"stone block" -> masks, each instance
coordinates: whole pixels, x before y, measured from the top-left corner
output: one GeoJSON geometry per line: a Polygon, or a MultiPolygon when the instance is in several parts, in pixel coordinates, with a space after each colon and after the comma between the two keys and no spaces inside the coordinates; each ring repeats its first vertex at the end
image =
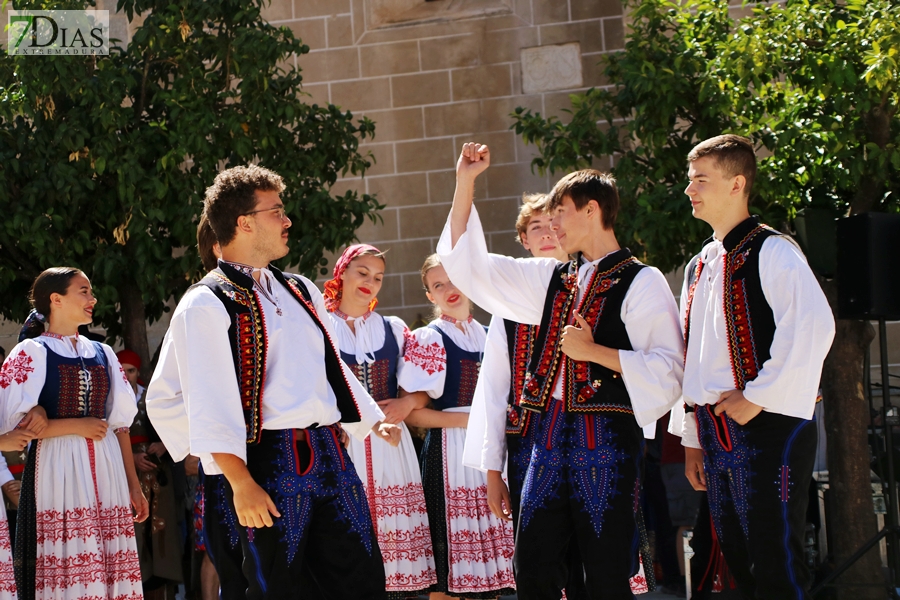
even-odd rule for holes
{"type": "Polygon", "coordinates": [[[329,48],[349,46],[353,45],[353,33],[350,15],[328,16],[325,21],[327,32],[327,43],[329,48]]]}
{"type": "Polygon", "coordinates": [[[600,52],[604,50],[602,28],[603,21],[595,19],[596,20],[542,26],[540,32],[541,45],[547,46],[557,44],[563,44],[573,42],[578,42],[582,53],[600,52]]]}
{"type": "Polygon", "coordinates": [[[482,116],[481,131],[505,131],[515,122],[510,115],[520,106],[529,109],[533,112],[541,112],[543,103],[540,95],[525,96],[521,95],[509,97],[482,100],[482,116]]]}
{"type": "Polygon", "coordinates": [[[450,210],[450,204],[430,205],[407,207],[399,209],[399,239],[406,239],[430,237],[439,238],[450,210]]]}
{"type": "Polygon", "coordinates": [[[539,45],[538,27],[518,27],[516,28],[489,32],[485,33],[484,53],[481,60],[481,64],[489,64],[515,62],[520,61],[520,49],[539,45]]]}
{"type": "Polygon", "coordinates": [[[571,19],[574,21],[611,16],[622,15],[623,11],[622,0],[569,0],[571,12],[571,19]]]}
{"type": "Polygon", "coordinates": [[[352,47],[338,49],[311,52],[298,58],[298,65],[302,69],[304,80],[311,82],[318,82],[357,79],[360,75],[358,48],[352,47]]]}
{"type": "Polygon", "coordinates": [[[415,107],[412,108],[368,112],[364,114],[376,123],[375,136],[375,142],[383,142],[424,138],[424,130],[422,108],[415,107]]]}
{"type": "Polygon", "coordinates": [[[572,103],[570,97],[573,91],[563,91],[565,92],[548,93],[544,95],[544,103],[545,117],[554,116],[558,117],[562,123],[569,123],[573,115],[563,110],[572,110],[572,103]]]}
{"type": "Polygon", "coordinates": [[[422,69],[426,71],[433,70],[456,68],[475,66],[480,64],[483,42],[483,37],[478,31],[461,35],[424,39],[420,41],[421,47],[422,69]]]}
{"type": "Polygon", "coordinates": [[[441,137],[479,131],[482,121],[481,110],[481,102],[475,101],[429,106],[424,108],[425,132],[428,137],[441,137]]]}
{"type": "Polygon", "coordinates": [[[329,189],[329,194],[333,197],[343,196],[346,192],[351,190],[355,191],[360,195],[364,193],[366,188],[365,181],[359,177],[353,178],[338,179],[329,189]]]}
{"type": "Polygon", "coordinates": [[[300,39],[303,43],[309,46],[311,50],[318,50],[326,48],[325,19],[317,18],[319,19],[308,19],[296,21],[292,21],[287,24],[295,36],[300,39]]]}
{"type": "MultiPolygon", "coordinates": [[[[412,330],[428,324],[431,309],[431,305],[426,305],[422,304],[417,306],[401,306],[386,308],[389,312],[382,311],[380,305],[378,310],[384,314],[389,314],[402,319],[412,330]]],[[[405,280],[404,280],[404,299],[406,295],[405,280]]],[[[422,298],[425,298],[423,291],[422,298]]]]}
{"type": "Polygon", "coordinates": [[[605,54],[586,54],[582,56],[583,83],[584,87],[601,87],[609,85],[609,82],[605,75],[604,71],[606,66],[605,54]]]}
{"type": "Polygon", "coordinates": [[[400,107],[441,103],[451,101],[449,76],[445,70],[437,72],[397,76],[391,78],[391,83],[393,102],[393,107],[400,107]]]}
{"type": "MultiPolygon", "coordinates": [[[[428,173],[429,202],[433,204],[445,204],[449,205],[452,201],[455,190],[455,162],[452,169],[443,171],[433,171],[428,173]]],[[[487,198],[487,188],[485,175],[482,175],[476,180],[474,198],[477,200],[487,198]]],[[[459,147],[456,151],[458,155],[459,147]]]]}
{"type": "Polygon", "coordinates": [[[312,85],[302,85],[302,91],[309,95],[302,101],[307,104],[317,104],[321,106],[327,105],[329,102],[329,87],[327,83],[312,85]]]}
{"type": "Polygon", "coordinates": [[[583,86],[582,66],[580,44],[576,42],[567,44],[540,46],[521,50],[522,60],[521,65],[523,90],[526,94],[566,89],[579,88],[583,86]]]}
{"type": "Polygon", "coordinates": [[[419,71],[419,53],[417,40],[396,43],[364,46],[360,48],[362,76],[366,77],[399,74],[419,71]]]}
{"type": "MultiPolygon", "coordinates": [[[[548,178],[532,171],[529,163],[516,163],[514,164],[493,166],[489,168],[485,174],[487,179],[487,191],[490,198],[513,198],[517,203],[524,192],[547,193],[551,187],[548,183],[548,178]]],[[[486,223],[486,219],[482,216],[482,221],[486,223]]]]}
{"type": "Polygon", "coordinates": [[[481,221],[485,232],[514,232],[516,219],[518,215],[521,193],[516,197],[502,199],[481,201],[476,204],[481,221]]]}
{"type": "Polygon", "coordinates": [[[382,287],[377,297],[379,302],[377,310],[381,315],[392,315],[393,313],[385,313],[382,307],[394,307],[402,305],[403,296],[402,281],[402,274],[390,274],[390,256],[385,256],[385,267],[386,273],[382,283],[382,287]]]}
{"type": "MultiPolygon", "coordinates": [[[[350,12],[350,0],[295,0],[294,13],[295,18],[302,18],[333,15],[346,14],[350,12]]],[[[274,3],[280,0],[273,0],[274,3]]]]}
{"type": "Polygon", "coordinates": [[[376,246],[378,242],[391,241],[399,240],[398,229],[398,218],[397,209],[386,208],[378,213],[380,219],[373,223],[370,219],[366,218],[363,225],[356,230],[356,234],[361,243],[370,243],[376,246]]]}
{"type": "Polygon", "coordinates": [[[378,177],[366,177],[368,188],[368,193],[376,195],[380,203],[390,207],[395,207],[428,204],[428,176],[424,173],[412,173],[414,174],[384,176],[378,177]]]}
{"type": "MultiPolygon", "coordinates": [[[[269,22],[276,22],[289,20],[294,18],[293,11],[292,0],[272,0],[272,3],[263,3],[260,11],[262,18],[269,22]]],[[[301,0],[300,4],[306,1],[301,0]]]]}
{"type": "Polygon", "coordinates": [[[603,20],[604,42],[604,49],[608,52],[623,49],[625,45],[625,36],[623,19],[619,18],[612,18],[603,20]]]}
{"type": "MultiPolygon", "coordinates": [[[[382,245],[385,247],[379,247],[380,250],[389,252],[390,268],[391,273],[403,273],[418,272],[424,262],[424,259],[433,252],[433,242],[429,239],[419,239],[415,240],[403,240],[382,245]]],[[[422,291],[422,296],[424,299],[424,291],[422,291]]]]}
{"type": "Polygon", "coordinates": [[[331,83],[331,101],[345,110],[358,111],[383,109],[390,108],[390,81],[387,77],[354,81],[331,83]]]}
{"type": "Polygon", "coordinates": [[[512,95],[510,68],[506,63],[499,65],[487,65],[478,67],[455,70],[451,72],[453,84],[453,101],[459,101],[512,95]]]}
{"type": "Polygon", "coordinates": [[[515,138],[517,137],[513,131],[497,131],[499,132],[469,134],[464,136],[457,136],[454,140],[454,146],[460,149],[465,142],[476,142],[488,145],[491,153],[491,168],[496,165],[511,163],[516,163],[515,138]]]}
{"type": "Polygon", "coordinates": [[[394,161],[393,144],[389,143],[383,144],[363,144],[359,146],[360,153],[365,155],[366,153],[371,152],[374,159],[374,164],[365,173],[372,176],[392,174],[395,172],[394,161]]]}
{"type": "MultiPolygon", "coordinates": [[[[427,255],[420,256],[419,262],[414,272],[406,273],[402,276],[403,294],[403,305],[406,307],[416,307],[418,312],[426,322],[430,322],[433,305],[428,301],[420,273],[420,269],[427,255]]],[[[409,326],[412,327],[412,321],[406,321],[409,326]]]]}
{"type": "Polygon", "coordinates": [[[568,3],[560,0],[534,0],[533,5],[534,24],[540,24],[564,22],[569,21],[569,10],[568,3]]]}
{"type": "Polygon", "coordinates": [[[395,147],[397,171],[399,173],[438,170],[455,167],[456,153],[452,138],[438,138],[426,140],[405,142],[397,142],[395,147]]]}

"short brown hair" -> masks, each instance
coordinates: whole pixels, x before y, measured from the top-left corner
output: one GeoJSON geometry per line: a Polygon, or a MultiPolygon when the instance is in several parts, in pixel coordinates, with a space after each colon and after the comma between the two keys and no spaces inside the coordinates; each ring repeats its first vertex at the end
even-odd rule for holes
{"type": "Polygon", "coordinates": [[[549,196],[547,194],[533,193],[524,193],[522,199],[522,204],[515,224],[516,230],[516,241],[522,243],[521,236],[526,233],[529,224],[531,219],[548,211],[549,196]]]}
{"type": "Polygon", "coordinates": [[[582,210],[592,200],[596,201],[601,211],[602,224],[605,229],[612,229],[615,224],[620,203],[615,178],[610,174],[591,169],[586,169],[569,174],[559,180],[549,194],[548,210],[553,210],[562,204],[563,199],[567,196],[571,198],[577,210],[582,210]]]}
{"type": "Polygon", "coordinates": [[[217,267],[218,260],[213,248],[218,241],[205,212],[201,214],[197,230],[197,246],[200,257],[204,267],[207,271],[211,271],[217,267]]]}
{"type": "Polygon", "coordinates": [[[696,145],[688,155],[688,161],[693,162],[705,156],[713,156],[716,166],[726,172],[729,177],[741,175],[746,179],[745,194],[749,198],[757,171],[756,157],[752,142],[747,138],[732,134],[725,134],[708,139],[696,145]]]}
{"type": "Polygon", "coordinates": [[[224,246],[232,242],[236,234],[237,218],[254,210],[256,206],[256,191],[274,191],[280,193],[285,189],[282,177],[274,172],[259,166],[251,165],[230,168],[218,174],[212,186],[207,188],[204,201],[204,210],[219,243],[224,246]]]}

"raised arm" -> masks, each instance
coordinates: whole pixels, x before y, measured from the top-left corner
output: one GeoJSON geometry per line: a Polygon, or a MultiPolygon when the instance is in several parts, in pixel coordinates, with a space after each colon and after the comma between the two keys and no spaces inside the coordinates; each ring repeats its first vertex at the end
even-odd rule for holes
{"type": "Polygon", "coordinates": [[[456,167],[456,186],[450,215],[451,247],[455,247],[457,242],[466,229],[474,197],[475,181],[478,175],[485,171],[490,163],[490,151],[486,145],[471,142],[464,144],[456,167]]]}

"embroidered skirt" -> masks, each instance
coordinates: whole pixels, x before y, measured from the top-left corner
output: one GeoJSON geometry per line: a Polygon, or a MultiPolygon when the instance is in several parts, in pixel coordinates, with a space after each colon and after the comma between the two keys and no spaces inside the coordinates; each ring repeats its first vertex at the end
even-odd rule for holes
{"type": "Polygon", "coordinates": [[[425,593],[437,580],[424,493],[412,439],[406,426],[401,423],[402,433],[400,444],[397,448],[370,434],[363,443],[352,437],[348,452],[365,489],[384,565],[388,597],[400,599],[425,593]]]}
{"type": "MultiPolygon", "coordinates": [[[[462,428],[429,429],[422,454],[423,478],[438,579],[435,591],[471,598],[494,598],[515,593],[513,566],[514,545],[512,523],[493,516],[487,502],[486,475],[475,469],[464,467],[462,461],[466,430],[462,428]]],[[[453,412],[468,411],[466,407],[446,409],[453,412]]]]}
{"type": "Polygon", "coordinates": [[[17,600],[15,575],[14,574],[12,552],[5,504],[0,497],[0,600],[17,600]]]}
{"type": "Polygon", "coordinates": [[[20,598],[71,600],[77,599],[138,600],[143,598],[139,563],[128,486],[119,444],[115,434],[110,430],[104,439],[97,442],[73,435],[45,439],[33,444],[24,474],[20,500],[15,552],[16,576],[20,598]]]}

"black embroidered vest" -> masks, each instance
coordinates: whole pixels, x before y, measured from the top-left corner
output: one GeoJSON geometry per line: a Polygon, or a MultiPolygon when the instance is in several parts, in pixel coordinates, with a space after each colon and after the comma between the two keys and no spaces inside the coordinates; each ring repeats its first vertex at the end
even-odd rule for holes
{"type": "MultiPolygon", "coordinates": [[[[598,364],[571,360],[560,351],[562,329],[570,322],[578,291],[576,260],[557,266],[548,288],[542,320],[525,380],[520,406],[526,409],[541,412],[546,412],[558,375],[563,377],[563,398],[566,410],[580,413],[609,412],[633,413],[629,396],[620,374],[598,364]]],[[[628,249],[620,249],[599,262],[588,284],[578,310],[592,328],[595,343],[611,348],[631,350],[632,346],[620,314],[622,304],[632,282],[644,265],[634,258],[628,249]]]]}
{"type": "MultiPolygon", "coordinates": [[[[221,261],[218,267],[206,275],[197,285],[203,285],[209,288],[223,304],[231,319],[231,325],[228,331],[240,393],[247,434],[247,444],[255,444],[260,441],[262,429],[262,406],[265,375],[267,346],[265,324],[252,277],[221,261]]],[[[308,290],[300,278],[290,274],[285,274],[270,266],[273,276],[305,310],[322,333],[325,341],[324,365],[327,379],[335,395],[342,422],[349,423],[361,421],[361,417],[356,401],[342,370],[335,346],[315,309],[308,290]]]]}
{"type": "Polygon", "coordinates": [[[507,410],[506,435],[526,435],[529,428],[532,412],[521,409],[520,401],[525,379],[538,331],[537,326],[518,323],[504,319],[503,324],[506,332],[511,376],[507,410]]]}
{"type": "MultiPolygon", "coordinates": [[[[778,231],[759,223],[755,217],[750,217],[738,225],[726,235],[723,244],[726,254],[723,260],[723,305],[731,365],[736,389],[743,390],[748,382],[756,378],[763,365],[770,357],[770,351],[776,327],[772,310],[764,295],[759,274],[759,254],[765,240],[774,235],[781,235],[778,231]]],[[[689,263],[687,271],[689,283],[686,302],[685,331],[685,357],[690,336],[690,314],[694,294],[705,265],[698,255],[689,263]]]]}

